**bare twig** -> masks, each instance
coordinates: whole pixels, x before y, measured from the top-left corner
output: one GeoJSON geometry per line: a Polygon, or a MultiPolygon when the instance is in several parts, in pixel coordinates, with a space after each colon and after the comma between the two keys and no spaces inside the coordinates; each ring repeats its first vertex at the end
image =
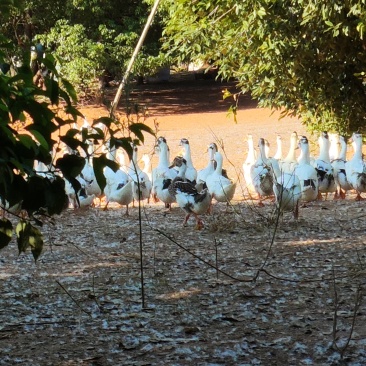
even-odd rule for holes
{"type": "MultiPolygon", "coordinates": [[[[215,261],[216,267],[217,269],[218,267],[218,244],[215,236],[214,240],[215,244],[215,261]]],[[[219,277],[219,272],[216,268],[216,275],[217,281],[219,277]]]]}
{"type": "Polygon", "coordinates": [[[80,310],[89,316],[91,316],[91,312],[88,311],[82,308],[78,301],[74,299],[72,295],[70,293],[60,282],[56,280],[56,282],[64,291],[71,299],[77,306],[80,310]]]}

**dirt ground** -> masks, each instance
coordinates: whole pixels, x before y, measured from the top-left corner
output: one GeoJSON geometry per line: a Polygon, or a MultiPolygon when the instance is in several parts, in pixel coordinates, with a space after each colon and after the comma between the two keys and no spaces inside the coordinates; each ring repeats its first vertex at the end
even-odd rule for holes
{"type": "MultiPolygon", "coordinates": [[[[240,99],[237,123],[227,113],[230,102],[222,99],[222,89],[236,90],[234,83],[217,83],[212,80],[184,80],[170,83],[138,86],[131,94],[132,101],[149,114],[145,122],[151,126],[158,125],[158,136],[166,136],[172,156],[180,152],[179,141],[183,136],[189,139],[196,169],[203,168],[207,163],[206,146],[213,141],[220,142],[226,153],[224,165],[232,178],[239,182],[232,208],[216,203],[212,215],[204,217],[205,227],[202,231],[195,230],[193,221],[185,228],[181,226],[184,214],[177,206],[170,213],[160,204],[145,203],[141,209],[142,225],[140,229],[138,207],[131,208],[129,217],[124,216],[125,209],[113,205],[107,212],[95,207],[85,210],[67,210],[51,224],[44,224],[45,250],[36,265],[29,254],[17,256],[15,240],[0,253],[0,365],[91,365],[197,365],[201,366],[234,365],[366,365],[366,305],[363,297],[366,283],[365,216],[364,202],[356,202],[352,193],[344,201],[318,201],[301,207],[298,223],[287,213],[276,226],[273,203],[268,200],[263,208],[243,195],[244,186],[240,170],[247,153],[246,135],[252,133],[256,142],[262,136],[271,142],[271,154],[275,153],[275,137],[277,133],[282,135],[286,155],[290,133],[307,134],[298,120],[289,118],[279,119],[279,113],[256,108],[256,103],[248,97],[240,99]]],[[[89,121],[105,114],[105,109],[95,106],[82,109],[89,121]]],[[[153,152],[154,138],[146,135],[145,145],[140,147],[139,154],[153,152]]]]}

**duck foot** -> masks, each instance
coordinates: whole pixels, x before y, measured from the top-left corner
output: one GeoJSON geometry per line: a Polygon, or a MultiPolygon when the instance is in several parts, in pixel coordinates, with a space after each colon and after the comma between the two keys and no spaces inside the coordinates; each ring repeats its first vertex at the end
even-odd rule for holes
{"type": "Polygon", "coordinates": [[[355,201],[361,201],[366,200],[360,195],[362,194],[358,193],[355,199],[355,201]]]}
{"type": "Polygon", "coordinates": [[[195,229],[198,230],[202,230],[204,227],[203,221],[196,215],[195,216],[196,220],[196,224],[195,229]]]}

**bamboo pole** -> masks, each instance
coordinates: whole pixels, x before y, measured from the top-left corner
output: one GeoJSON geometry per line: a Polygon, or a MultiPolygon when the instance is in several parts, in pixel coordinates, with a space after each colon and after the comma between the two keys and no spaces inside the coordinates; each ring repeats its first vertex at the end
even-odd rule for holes
{"type": "Polygon", "coordinates": [[[111,105],[110,113],[110,117],[113,118],[115,111],[117,107],[123,91],[136,58],[142,46],[147,34],[149,28],[152,22],[158,7],[160,0],[156,0],[152,8],[142,33],[133,53],[130,60],[122,80],[120,84],[116,94],[114,100],[111,105]]]}

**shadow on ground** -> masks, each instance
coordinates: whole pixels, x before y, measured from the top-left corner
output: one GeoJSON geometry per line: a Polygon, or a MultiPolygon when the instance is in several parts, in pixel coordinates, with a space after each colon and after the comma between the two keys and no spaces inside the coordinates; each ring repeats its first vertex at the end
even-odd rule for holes
{"type": "MultiPolygon", "coordinates": [[[[147,110],[150,115],[158,116],[180,114],[202,113],[226,111],[234,104],[233,98],[223,99],[223,92],[226,88],[232,93],[238,92],[235,81],[226,82],[222,82],[211,79],[187,79],[173,79],[164,83],[158,83],[135,85],[128,95],[124,94],[120,102],[120,106],[125,109],[128,105],[134,113],[138,107],[140,111],[147,110]]],[[[238,109],[256,108],[257,102],[247,95],[240,96],[238,109]]],[[[107,94],[107,98],[115,96],[115,91],[110,89],[107,94]]]]}

